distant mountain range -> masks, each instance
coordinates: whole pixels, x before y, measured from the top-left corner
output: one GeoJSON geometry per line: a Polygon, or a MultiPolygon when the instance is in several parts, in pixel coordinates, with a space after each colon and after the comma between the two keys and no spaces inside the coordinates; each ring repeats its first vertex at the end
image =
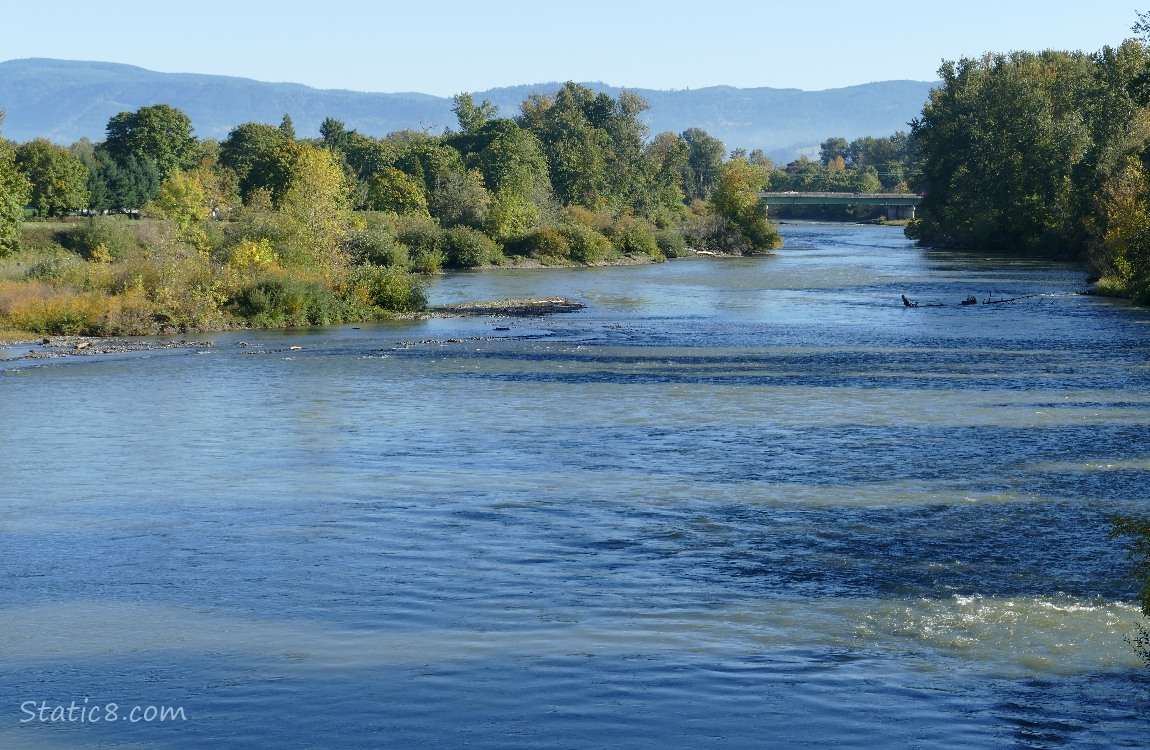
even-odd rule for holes
{"type": "MultiPolygon", "coordinates": [[[[297,84],[261,82],[237,77],[161,73],[123,64],[45,59],[20,59],[0,63],[0,109],[7,112],[0,135],[20,143],[41,136],[66,145],[83,137],[101,141],[110,116],[163,102],[187,112],[199,137],[223,139],[234,126],[251,121],[278,124],[285,113],[290,114],[300,137],[317,136],[320,123],[329,115],[372,137],[407,128],[425,130],[437,134],[456,125],[451,99],[416,93],[373,93],[317,89],[297,84]]],[[[761,148],[779,161],[813,150],[827,137],[885,136],[904,129],[918,116],[934,83],[911,81],[888,81],[814,92],[791,89],[715,87],[669,91],[634,89],[652,105],[644,117],[652,133],[700,127],[730,147],[761,148]]],[[[487,98],[499,106],[501,114],[513,116],[528,93],[557,91],[561,83],[543,83],[472,92],[477,102],[487,98]]],[[[614,96],[621,90],[598,82],[587,86],[614,96]]]]}

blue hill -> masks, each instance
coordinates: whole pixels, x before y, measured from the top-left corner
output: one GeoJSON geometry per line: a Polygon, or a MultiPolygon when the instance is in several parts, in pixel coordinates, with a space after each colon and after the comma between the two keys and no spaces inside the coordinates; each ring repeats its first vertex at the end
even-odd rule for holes
{"type": "MultiPolygon", "coordinates": [[[[42,136],[65,145],[83,137],[102,141],[107,120],[117,113],[163,102],[179,108],[191,117],[199,137],[223,139],[236,124],[253,121],[278,124],[285,112],[291,115],[300,137],[317,136],[320,123],[329,116],[345,121],[349,127],[377,137],[406,127],[438,133],[455,124],[450,99],[416,93],[376,93],[317,89],[293,83],[270,83],[235,77],[161,73],[123,64],[45,59],[19,59],[0,63],[0,109],[6,112],[2,135],[19,142],[42,136]]],[[[913,81],[889,81],[809,93],[795,89],[713,87],[694,90],[665,91],[636,89],[652,106],[645,118],[653,133],[701,127],[730,147],[761,148],[778,158],[788,158],[831,137],[883,136],[908,128],[908,122],[919,114],[933,84],[913,81]]],[[[472,92],[477,101],[486,98],[499,105],[503,115],[514,115],[529,92],[556,90],[561,84],[552,82],[472,92]]],[[[620,88],[592,82],[589,86],[616,96],[620,88]]]]}

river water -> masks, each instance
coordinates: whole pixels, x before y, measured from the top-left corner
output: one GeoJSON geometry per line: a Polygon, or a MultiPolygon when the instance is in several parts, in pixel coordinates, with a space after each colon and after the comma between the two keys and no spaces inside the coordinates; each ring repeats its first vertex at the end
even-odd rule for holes
{"type": "Polygon", "coordinates": [[[532,320],[460,319],[304,331],[215,334],[213,348],[0,363],[0,748],[403,747],[419,748],[1142,747],[1150,740],[1150,679],[1122,638],[1139,620],[1119,547],[1106,536],[1110,513],[1146,511],[1150,455],[1150,312],[1083,295],[1083,272],[1069,265],[921,250],[890,228],[792,224],[774,258],[694,259],[641,267],[448,274],[429,283],[433,303],[562,295],[588,303],[581,313],[532,320]],[[182,708],[175,721],[129,721],[134,707],[182,708]],[[1013,303],[959,307],[966,295],[1009,297],[1042,293],[1013,303]],[[53,720],[52,707],[75,702],[85,720],[53,720]],[[904,309],[900,293],[922,302],[904,309]]]}

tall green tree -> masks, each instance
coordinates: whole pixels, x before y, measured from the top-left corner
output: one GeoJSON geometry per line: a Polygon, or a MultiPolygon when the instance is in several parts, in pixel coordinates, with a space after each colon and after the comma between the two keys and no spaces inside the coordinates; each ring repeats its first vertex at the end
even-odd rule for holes
{"type": "Polygon", "coordinates": [[[315,267],[330,277],[338,273],[346,263],[339,247],[347,232],[347,212],[351,209],[345,172],[334,153],[327,149],[291,143],[295,150],[291,180],[279,200],[279,207],[284,216],[291,222],[301,242],[302,254],[297,260],[315,267]]]}
{"type": "Polygon", "coordinates": [[[18,146],[15,153],[16,165],[28,180],[31,186],[30,203],[41,216],[57,216],[69,209],[87,208],[90,197],[88,187],[89,171],[83,160],[64,147],[55,145],[46,139],[37,139],[18,146]]]}
{"type": "Polygon", "coordinates": [[[198,143],[192,132],[192,124],[190,118],[180,110],[164,104],[139,108],[136,112],[123,112],[114,116],[109,120],[104,148],[119,164],[126,164],[130,158],[152,161],[164,177],[178,169],[187,169],[194,165],[198,155],[198,143]]]}
{"type": "Polygon", "coordinates": [[[548,161],[550,181],[556,195],[564,205],[581,205],[593,209],[604,208],[608,202],[609,187],[607,165],[612,143],[606,127],[612,106],[611,98],[569,81],[554,97],[530,98],[524,102],[520,123],[538,137],[548,161]]]}
{"type": "Polygon", "coordinates": [[[349,131],[343,121],[328,116],[321,124],[320,133],[325,145],[332,151],[344,153],[350,148],[354,131],[349,131]]]}
{"type": "Polygon", "coordinates": [[[473,133],[481,129],[484,125],[498,117],[498,107],[486,99],[480,104],[476,105],[471,94],[467,93],[460,93],[453,97],[453,111],[456,115],[460,127],[465,134],[473,133]]]}
{"type": "MultiPolygon", "coordinates": [[[[30,187],[26,179],[17,168],[15,162],[15,150],[8,141],[0,139],[0,256],[16,251],[20,244],[20,227],[24,218],[24,210],[30,194],[30,187]]],[[[0,110],[0,126],[3,122],[4,113],[0,110]]]]}
{"type": "Polygon", "coordinates": [[[687,164],[683,170],[683,182],[687,200],[697,199],[704,200],[709,199],[718,182],[723,165],[723,160],[726,150],[723,143],[700,128],[691,128],[681,134],[682,139],[688,144],[689,150],[687,164]]]}
{"type": "Polygon", "coordinates": [[[943,85],[933,90],[922,116],[911,125],[921,164],[916,186],[926,192],[915,231],[923,241],[974,247],[1059,253],[1070,251],[1081,241],[1083,195],[1093,190],[1086,177],[1096,146],[1081,102],[1094,91],[1095,78],[1091,59],[1084,54],[1048,51],[1039,54],[1019,53],[948,62],[940,69],[943,85]]]}
{"type": "Polygon", "coordinates": [[[429,216],[427,199],[422,182],[402,171],[393,167],[388,167],[374,174],[368,186],[367,207],[372,210],[390,212],[400,215],[410,215],[429,216]]]}
{"type": "Polygon", "coordinates": [[[835,158],[846,158],[849,145],[845,138],[839,137],[834,137],[828,139],[821,144],[820,149],[820,162],[824,165],[829,165],[835,158]]]}
{"type": "Polygon", "coordinates": [[[103,147],[95,150],[95,163],[89,178],[89,208],[101,211],[118,211],[136,215],[141,207],[155,199],[163,182],[162,174],[154,162],[131,155],[122,163],[113,158],[103,147]]]}
{"type": "Polygon", "coordinates": [[[289,138],[284,128],[260,123],[244,123],[232,129],[220,147],[219,160],[220,165],[232,171],[242,200],[247,204],[257,190],[262,190],[274,197],[281,196],[290,182],[294,156],[298,150],[295,146],[295,139],[289,138]]]}
{"type": "Polygon", "coordinates": [[[652,168],[646,191],[650,204],[645,214],[661,218],[667,215],[682,215],[686,194],[684,187],[683,174],[688,165],[690,147],[684,139],[670,131],[658,134],[646,147],[645,156],[652,168]]]}
{"type": "Polygon", "coordinates": [[[291,140],[296,140],[297,136],[293,121],[289,114],[284,113],[279,129],[284,138],[291,140]]]}

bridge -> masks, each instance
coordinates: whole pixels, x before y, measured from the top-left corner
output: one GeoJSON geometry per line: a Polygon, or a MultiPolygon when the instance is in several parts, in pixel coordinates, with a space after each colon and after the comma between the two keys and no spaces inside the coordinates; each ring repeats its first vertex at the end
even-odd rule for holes
{"type": "Polygon", "coordinates": [[[907,193],[851,193],[819,192],[768,192],[760,193],[760,198],[770,206],[795,205],[858,205],[881,206],[886,208],[888,220],[906,220],[915,218],[915,207],[921,203],[923,196],[919,194],[907,193]]]}

